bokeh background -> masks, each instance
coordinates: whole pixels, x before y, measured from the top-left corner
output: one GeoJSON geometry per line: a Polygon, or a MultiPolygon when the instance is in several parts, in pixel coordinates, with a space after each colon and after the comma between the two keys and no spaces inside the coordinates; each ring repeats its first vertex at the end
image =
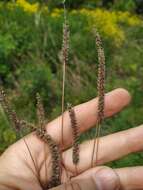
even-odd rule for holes
{"type": "MultiPolygon", "coordinates": [[[[133,98],[130,106],[120,113],[113,117],[105,120],[102,130],[101,135],[109,134],[118,131],[137,126],[143,123],[143,0],[67,0],[66,3],[71,34],[70,41],[70,49],[69,62],[67,66],[66,91],[65,102],[70,102],[74,105],[84,102],[95,97],[97,93],[96,87],[98,62],[94,35],[92,30],[96,27],[101,34],[105,50],[107,70],[106,73],[107,77],[106,82],[106,92],[119,87],[123,87],[129,90],[133,98]]],[[[35,96],[36,92],[40,93],[44,102],[48,120],[51,120],[61,113],[62,64],[61,58],[62,38],[63,14],[63,9],[62,0],[30,0],[15,0],[7,1],[2,0],[0,3],[0,83],[5,88],[14,108],[20,117],[31,122],[36,122],[35,111],[35,96]]],[[[0,106],[0,150],[1,154],[12,142],[16,141],[16,135],[11,129],[8,120],[0,106]]],[[[118,167],[138,165],[143,163],[143,153],[137,153],[128,156],[120,160],[110,163],[111,166],[118,167]]],[[[83,140],[94,137],[94,129],[80,138],[83,140]]]]}

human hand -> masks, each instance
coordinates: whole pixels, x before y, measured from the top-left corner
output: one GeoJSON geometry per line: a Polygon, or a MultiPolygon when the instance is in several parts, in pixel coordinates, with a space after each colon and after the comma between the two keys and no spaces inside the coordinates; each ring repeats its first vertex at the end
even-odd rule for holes
{"type": "MultiPolygon", "coordinates": [[[[62,177],[62,183],[67,183],[66,187],[71,189],[71,184],[73,184],[74,190],[79,189],[95,189],[95,187],[98,189],[110,190],[119,189],[121,184],[121,189],[135,190],[139,189],[143,189],[142,175],[143,173],[143,166],[119,169],[114,170],[110,168],[99,166],[91,169],[90,167],[93,141],[91,140],[83,143],[80,147],[80,161],[78,165],[78,175],[76,174],[75,167],[72,162],[72,149],[70,149],[72,141],[71,129],[70,125],[71,125],[69,116],[67,112],[64,113],[64,146],[61,146],[61,117],[59,117],[47,125],[46,128],[48,132],[52,137],[60,146],[63,151],[62,156],[63,160],[62,177]],[[68,183],[68,176],[72,177],[72,181],[68,183]]],[[[51,171],[51,157],[48,147],[47,150],[47,157],[45,159],[43,142],[37,138],[34,132],[25,137],[26,142],[31,151],[34,162],[32,160],[29,154],[27,147],[22,139],[11,146],[6,150],[0,158],[0,190],[42,190],[41,184],[44,186],[50,179],[51,171]],[[46,160],[47,169],[45,173],[45,161],[46,160]],[[36,162],[36,169],[34,164],[36,162]],[[41,181],[40,185],[39,181],[41,181]]],[[[140,151],[143,149],[143,143],[142,139],[143,133],[143,126],[120,132],[103,137],[100,140],[98,161],[98,165],[102,165],[106,163],[120,158],[130,153],[140,151]]],[[[79,128],[81,134],[96,124],[97,116],[97,100],[96,98],[88,102],[75,107],[75,110],[79,128]]],[[[109,117],[123,109],[130,101],[130,95],[123,89],[117,89],[105,95],[105,116],[109,117]]],[[[58,190],[65,189],[65,185],[61,185],[61,186],[53,188],[58,190]]]]}

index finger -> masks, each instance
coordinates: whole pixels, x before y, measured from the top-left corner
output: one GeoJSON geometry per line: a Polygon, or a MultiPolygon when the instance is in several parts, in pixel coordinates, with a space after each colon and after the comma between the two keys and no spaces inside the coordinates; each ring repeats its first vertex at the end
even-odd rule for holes
{"type": "MultiPolygon", "coordinates": [[[[87,102],[74,107],[74,108],[76,115],[78,125],[80,134],[86,131],[95,125],[97,121],[98,97],[93,99],[87,102]]],[[[120,111],[126,106],[129,104],[131,98],[127,90],[119,88],[121,89],[117,89],[110,92],[105,95],[105,117],[109,117],[116,113],[120,111]]],[[[47,125],[47,131],[58,144],[62,145],[61,140],[62,139],[61,134],[61,130],[62,116],[59,117],[48,124],[47,125]]],[[[64,133],[63,137],[64,145],[64,149],[71,145],[72,141],[72,135],[71,123],[69,115],[67,111],[64,114],[64,120],[63,129],[64,133]]]]}

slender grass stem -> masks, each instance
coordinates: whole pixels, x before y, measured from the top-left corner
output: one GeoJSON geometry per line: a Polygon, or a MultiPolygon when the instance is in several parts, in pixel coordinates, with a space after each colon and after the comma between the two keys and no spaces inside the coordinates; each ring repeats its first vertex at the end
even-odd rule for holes
{"type": "Polygon", "coordinates": [[[64,103],[65,97],[65,75],[66,65],[64,60],[63,69],[63,75],[62,90],[62,118],[61,129],[62,127],[61,132],[61,138],[62,146],[64,143],[64,128],[63,130],[64,126],[64,113],[65,101],[64,103]]]}
{"type": "Polygon", "coordinates": [[[33,157],[32,152],[31,152],[27,142],[26,141],[25,137],[23,137],[23,139],[25,146],[26,146],[29,153],[31,159],[33,163],[37,173],[37,175],[35,174],[36,175],[38,180],[41,187],[43,187],[42,183],[41,183],[39,170],[37,166],[33,157]]]}
{"type": "Polygon", "coordinates": [[[63,73],[62,77],[63,75],[62,82],[62,112],[61,127],[61,142],[63,146],[64,142],[64,117],[65,101],[65,90],[66,74],[66,66],[68,62],[69,45],[69,26],[67,22],[67,17],[66,12],[65,1],[63,1],[64,9],[64,17],[63,32],[63,44],[62,51],[63,65],[63,69],[62,67],[63,72],[62,75],[63,73]]]}

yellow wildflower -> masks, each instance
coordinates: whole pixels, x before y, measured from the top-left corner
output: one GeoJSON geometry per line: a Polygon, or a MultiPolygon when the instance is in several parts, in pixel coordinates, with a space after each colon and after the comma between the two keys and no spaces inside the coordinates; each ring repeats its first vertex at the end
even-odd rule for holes
{"type": "Polygon", "coordinates": [[[62,16],[60,15],[64,12],[63,11],[62,9],[58,9],[56,8],[52,11],[51,16],[52,17],[57,17],[62,16]]]}
{"type": "Polygon", "coordinates": [[[22,7],[25,12],[34,13],[38,11],[39,4],[37,3],[30,4],[30,3],[25,0],[17,0],[16,2],[17,6],[21,7],[21,9],[22,7]]]}
{"type": "Polygon", "coordinates": [[[141,24],[141,19],[139,19],[136,15],[132,15],[128,12],[117,12],[116,17],[117,15],[117,20],[120,22],[125,23],[131,26],[135,26],[141,24]]]}
{"type": "MultiPolygon", "coordinates": [[[[120,23],[124,23],[130,26],[135,26],[141,23],[141,19],[140,19],[136,16],[132,15],[128,12],[109,11],[102,9],[98,9],[100,8],[94,10],[82,9],[81,9],[78,14],[80,13],[81,14],[87,16],[89,25],[89,28],[91,31],[93,27],[97,27],[100,31],[100,32],[104,34],[104,36],[112,39],[118,47],[121,43],[122,43],[125,38],[125,36],[124,32],[120,26],[120,23]]],[[[77,13],[76,11],[72,11],[72,14],[76,14],[77,13]]]]}

